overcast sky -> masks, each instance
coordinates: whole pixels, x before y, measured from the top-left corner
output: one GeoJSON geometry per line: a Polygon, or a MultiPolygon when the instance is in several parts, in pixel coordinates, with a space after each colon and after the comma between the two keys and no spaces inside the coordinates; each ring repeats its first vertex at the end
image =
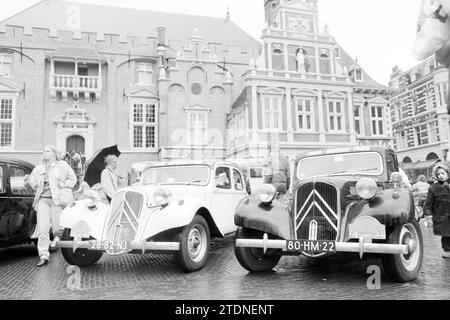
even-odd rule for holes
{"type": "MultiPolygon", "coordinates": [[[[405,71],[417,64],[411,53],[411,47],[415,36],[416,22],[420,4],[420,0],[319,0],[319,6],[320,26],[327,24],[331,33],[345,50],[353,57],[358,59],[361,66],[376,80],[387,86],[392,67],[398,65],[405,71]]],[[[77,0],[81,2],[155,10],[218,17],[225,17],[226,9],[230,7],[231,20],[256,39],[260,40],[261,31],[264,27],[264,15],[263,0],[100,0],[77,0]]],[[[2,2],[0,16],[1,21],[38,2],[34,0],[8,0],[2,2]]]]}

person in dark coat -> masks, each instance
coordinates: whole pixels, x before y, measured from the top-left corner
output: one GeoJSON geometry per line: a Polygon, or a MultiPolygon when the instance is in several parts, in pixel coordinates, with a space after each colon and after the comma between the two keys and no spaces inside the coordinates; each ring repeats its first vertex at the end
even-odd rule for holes
{"type": "Polygon", "coordinates": [[[445,164],[437,164],[433,171],[433,176],[436,178],[437,182],[430,186],[427,197],[424,209],[425,215],[433,215],[433,221],[434,235],[442,237],[442,247],[444,251],[443,258],[450,259],[450,183],[450,170],[445,164]]]}
{"type": "Polygon", "coordinates": [[[290,166],[289,159],[278,151],[272,151],[269,155],[265,160],[264,167],[264,183],[268,184],[272,184],[276,188],[280,195],[286,194],[289,189],[290,185],[290,166]]]}

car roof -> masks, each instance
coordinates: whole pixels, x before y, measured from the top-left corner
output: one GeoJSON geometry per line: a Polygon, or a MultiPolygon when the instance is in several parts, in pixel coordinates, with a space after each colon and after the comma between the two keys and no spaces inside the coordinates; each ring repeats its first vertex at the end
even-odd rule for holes
{"type": "Polygon", "coordinates": [[[20,166],[26,167],[32,169],[36,166],[26,161],[19,159],[16,158],[0,157],[0,163],[5,163],[20,166]]]}
{"type": "Polygon", "coordinates": [[[264,165],[264,159],[259,159],[251,158],[247,159],[240,158],[236,159],[227,159],[224,161],[231,163],[232,163],[240,167],[248,168],[253,167],[263,167],[264,165]]]}
{"type": "Polygon", "coordinates": [[[301,154],[296,157],[296,164],[300,160],[304,158],[316,156],[335,154],[351,153],[360,152],[376,152],[381,154],[385,154],[386,152],[390,151],[394,152],[394,150],[389,147],[377,146],[353,146],[349,147],[340,148],[332,149],[323,149],[315,151],[306,152],[301,154]]]}
{"type": "Polygon", "coordinates": [[[220,160],[173,160],[171,161],[167,161],[157,162],[153,164],[150,164],[144,168],[146,169],[152,167],[178,166],[182,166],[187,165],[185,166],[194,165],[205,165],[211,168],[214,168],[214,166],[219,165],[225,165],[229,166],[240,167],[236,164],[228,161],[220,160]]]}

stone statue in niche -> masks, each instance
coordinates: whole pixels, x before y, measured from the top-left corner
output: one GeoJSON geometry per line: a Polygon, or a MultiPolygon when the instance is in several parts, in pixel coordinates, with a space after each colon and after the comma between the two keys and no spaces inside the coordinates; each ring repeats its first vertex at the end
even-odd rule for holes
{"type": "Polygon", "coordinates": [[[297,68],[299,73],[306,73],[306,69],[305,64],[306,63],[304,51],[302,47],[301,46],[297,53],[296,58],[297,64],[297,68]]]}
{"type": "Polygon", "coordinates": [[[164,67],[161,67],[159,73],[159,79],[161,80],[165,80],[167,79],[167,75],[166,70],[164,67]]]}
{"type": "Polygon", "coordinates": [[[280,29],[281,26],[278,15],[274,20],[272,26],[273,29],[280,29]]]}

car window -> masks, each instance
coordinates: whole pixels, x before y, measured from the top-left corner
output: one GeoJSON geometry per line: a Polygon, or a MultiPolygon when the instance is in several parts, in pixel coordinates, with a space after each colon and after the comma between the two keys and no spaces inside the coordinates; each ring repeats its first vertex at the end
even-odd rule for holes
{"type": "Polygon", "coordinates": [[[396,168],[396,164],[394,155],[391,153],[390,152],[387,156],[387,163],[388,177],[390,177],[392,173],[396,172],[399,170],[396,168]]]}
{"type": "Polygon", "coordinates": [[[250,178],[263,178],[263,168],[250,168],[250,178]]]}
{"type": "Polygon", "coordinates": [[[4,185],[4,170],[3,166],[0,166],[0,193],[5,193],[6,191],[6,189],[4,185]]]}
{"type": "Polygon", "coordinates": [[[235,169],[233,169],[233,176],[234,186],[235,190],[241,191],[244,190],[243,180],[241,174],[235,169]]]}
{"type": "Polygon", "coordinates": [[[216,187],[220,189],[231,189],[231,179],[230,172],[229,168],[225,167],[218,167],[216,170],[215,176],[216,180],[216,187]]]}
{"type": "Polygon", "coordinates": [[[25,175],[30,173],[24,170],[24,169],[16,167],[10,167],[10,183],[11,193],[15,195],[32,194],[35,192],[33,190],[29,185],[25,185],[24,180],[25,175]]]}

